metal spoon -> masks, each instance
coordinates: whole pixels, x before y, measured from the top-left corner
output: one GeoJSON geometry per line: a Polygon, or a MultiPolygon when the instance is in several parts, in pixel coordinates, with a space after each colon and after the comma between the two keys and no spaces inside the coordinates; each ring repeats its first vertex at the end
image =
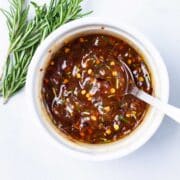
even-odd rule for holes
{"type": "Polygon", "coordinates": [[[130,69],[125,62],[119,59],[119,61],[122,65],[122,67],[124,70],[126,74],[126,82],[130,81],[132,83],[127,83],[127,88],[126,86],[125,94],[129,94],[133,95],[138,98],[152,106],[158,109],[171,118],[179,123],[180,123],[180,109],[174,106],[167,104],[163,102],[157,98],[152,96],[140,89],[136,86],[134,78],[132,73],[130,69]]]}

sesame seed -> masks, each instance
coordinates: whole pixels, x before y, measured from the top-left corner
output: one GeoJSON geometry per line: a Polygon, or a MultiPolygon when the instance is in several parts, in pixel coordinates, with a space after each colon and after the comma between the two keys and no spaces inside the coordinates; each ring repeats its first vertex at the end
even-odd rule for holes
{"type": "Polygon", "coordinates": [[[141,82],[145,81],[143,80],[145,79],[141,76],[137,79],[141,82]]]}
{"type": "Polygon", "coordinates": [[[112,94],[116,92],[117,91],[113,88],[111,88],[110,91],[112,94]]]}
{"type": "Polygon", "coordinates": [[[68,79],[64,79],[63,83],[64,81],[64,84],[66,84],[70,81],[68,79]]]}
{"type": "Polygon", "coordinates": [[[84,38],[81,38],[79,39],[82,44],[85,40],[84,39],[84,38]]]}
{"type": "Polygon", "coordinates": [[[67,53],[71,50],[69,48],[65,48],[65,53],[67,53]]]}
{"type": "Polygon", "coordinates": [[[103,56],[99,56],[99,57],[102,61],[104,58],[103,56]]]}
{"type": "Polygon", "coordinates": [[[110,135],[111,133],[111,129],[107,129],[106,132],[106,134],[110,135]]]}
{"type": "Polygon", "coordinates": [[[96,64],[100,64],[100,60],[96,60],[96,64]]]}
{"type": "Polygon", "coordinates": [[[131,114],[130,113],[126,113],[126,117],[129,118],[131,117],[131,114]]]}
{"type": "Polygon", "coordinates": [[[87,92],[86,97],[89,98],[90,96],[89,92],[88,94],[87,92]]]}
{"type": "Polygon", "coordinates": [[[76,76],[78,79],[81,78],[81,74],[79,73],[78,72],[76,76]]]}
{"type": "Polygon", "coordinates": [[[96,121],[97,120],[96,116],[92,115],[91,116],[91,120],[96,121]]]}
{"type": "Polygon", "coordinates": [[[104,110],[107,112],[111,111],[110,110],[110,106],[106,106],[105,108],[104,106],[104,110]]]}
{"type": "Polygon", "coordinates": [[[81,93],[83,95],[85,95],[86,94],[86,90],[82,90],[81,93]]]}
{"type": "Polygon", "coordinates": [[[113,126],[116,131],[120,130],[119,129],[119,125],[118,124],[114,124],[113,126]]]}
{"type": "Polygon", "coordinates": [[[130,65],[132,62],[132,60],[130,59],[128,59],[127,63],[130,65]]]}
{"type": "Polygon", "coordinates": [[[92,99],[92,97],[90,97],[89,96],[88,101],[91,101],[92,99]]]}
{"type": "Polygon", "coordinates": [[[88,69],[88,74],[90,75],[92,73],[92,69],[88,69]]]}
{"type": "Polygon", "coordinates": [[[112,75],[115,76],[117,76],[118,72],[117,74],[117,71],[112,71],[112,75]]]}
{"type": "Polygon", "coordinates": [[[111,66],[114,66],[115,64],[114,60],[113,62],[112,60],[110,63],[111,66]]]}

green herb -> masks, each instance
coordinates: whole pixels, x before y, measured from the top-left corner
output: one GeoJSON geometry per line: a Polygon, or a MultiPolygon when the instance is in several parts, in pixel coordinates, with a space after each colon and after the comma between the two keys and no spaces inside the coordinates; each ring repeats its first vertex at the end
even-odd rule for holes
{"type": "Polygon", "coordinates": [[[52,86],[52,91],[54,95],[54,97],[57,97],[56,89],[53,87],[52,86]]]}
{"type": "Polygon", "coordinates": [[[123,108],[127,107],[127,103],[122,100],[119,104],[120,109],[121,108],[123,108]]]}
{"type": "Polygon", "coordinates": [[[129,121],[121,115],[118,115],[118,120],[126,123],[129,124],[129,121]]]}
{"type": "Polygon", "coordinates": [[[106,64],[104,65],[108,68],[107,69],[111,70],[110,66],[106,64]]]}
{"type": "Polygon", "coordinates": [[[108,45],[110,42],[110,41],[108,37],[102,35],[101,37],[108,45]]]}
{"type": "Polygon", "coordinates": [[[90,12],[83,14],[81,13],[82,9],[80,3],[84,0],[51,0],[48,7],[45,3],[42,7],[38,5],[34,2],[31,3],[35,10],[35,17],[28,21],[29,10],[29,6],[25,4],[25,0],[10,0],[10,11],[0,9],[2,13],[6,16],[9,33],[10,44],[5,65],[3,70],[3,74],[1,78],[0,85],[0,93],[3,97],[6,103],[8,99],[25,85],[28,67],[35,52],[39,44],[53,31],[62,25],[68,22],[82,17],[92,12],[90,12]]]}
{"type": "Polygon", "coordinates": [[[105,138],[100,138],[100,140],[104,143],[110,143],[112,141],[105,138]]]}

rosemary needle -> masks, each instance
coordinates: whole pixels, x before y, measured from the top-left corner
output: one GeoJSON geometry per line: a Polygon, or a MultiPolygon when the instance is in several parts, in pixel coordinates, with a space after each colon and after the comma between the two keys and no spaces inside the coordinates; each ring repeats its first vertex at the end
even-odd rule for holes
{"type": "Polygon", "coordinates": [[[10,0],[10,11],[0,9],[2,13],[6,16],[9,33],[10,44],[6,62],[3,70],[3,74],[0,81],[0,94],[4,99],[5,102],[25,85],[28,67],[35,52],[39,44],[53,31],[62,25],[68,22],[82,17],[92,12],[90,12],[83,14],[81,13],[82,9],[80,3],[84,0],[51,0],[49,5],[45,4],[40,6],[34,2],[31,3],[35,10],[35,15],[32,20],[28,20],[29,10],[30,6],[25,4],[25,0],[10,0]]]}

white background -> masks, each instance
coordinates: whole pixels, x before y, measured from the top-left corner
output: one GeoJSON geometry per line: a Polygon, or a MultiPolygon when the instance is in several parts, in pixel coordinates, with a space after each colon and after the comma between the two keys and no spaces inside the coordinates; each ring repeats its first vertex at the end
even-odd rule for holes
{"type": "MultiPolygon", "coordinates": [[[[97,180],[101,179],[106,180],[145,180],[154,180],[158,179],[169,180],[180,180],[180,125],[167,118],[165,118],[161,126],[154,136],[145,145],[135,152],[121,159],[112,161],[97,163],[81,161],[73,159],[64,154],[60,153],[58,148],[51,144],[48,136],[42,132],[40,127],[36,124],[36,120],[29,118],[26,108],[24,90],[17,94],[7,105],[3,105],[0,101],[0,179],[5,180],[86,180],[97,180]]],[[[124,21],[129,24],[134,26],[146,35],[154,44],[160,52],[167,66],[170,78],[170,103],[180,107],[180,0],[90,0],[83,3],[85,9],[94,10],[93,16],[105,16],[108,18],[114,18],[118,21],[124,21]]],[[[1,65],[5,56],[7,47],[7,31],[4,19],[0,15],[0,61],[1,65]]],[[[0,0],[0,7],[8,7],[8,3],[4,0],[0,0]]]]}

